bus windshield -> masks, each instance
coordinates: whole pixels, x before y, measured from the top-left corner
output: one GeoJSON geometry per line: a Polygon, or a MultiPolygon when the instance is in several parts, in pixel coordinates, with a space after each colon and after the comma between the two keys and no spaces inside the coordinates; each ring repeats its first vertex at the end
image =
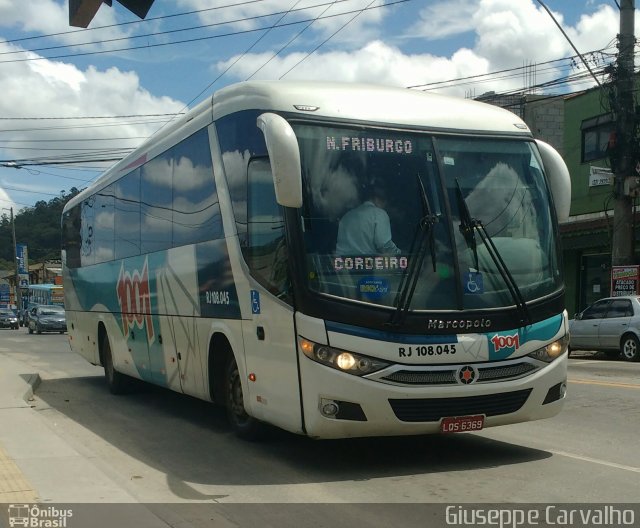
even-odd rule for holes
{"type": "Polygon", "coordinates": [[[300,147],[304,192],[301,222],[306,259],[304,273],[310,289],[320,294],[397,309],[424,310],[450,310],[498,308],[531,301],[558,291],[562,283],[549,194],[536,148],[530,140],[479,137],[440,136],[391,129],[310,125],[293,124],[300,147]]]}

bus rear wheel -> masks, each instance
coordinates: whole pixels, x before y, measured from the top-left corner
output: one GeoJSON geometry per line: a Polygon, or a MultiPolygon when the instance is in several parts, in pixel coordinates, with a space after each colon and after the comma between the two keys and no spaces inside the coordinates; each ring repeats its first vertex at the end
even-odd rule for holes
{"type": "Polygon", "coordinates": [[[254,440],[258,439],[262,436],[263,428],[263,424],[246,413],[244,406],[244,399],[240,374],[235,358],[231,355],[226,367],[225,378],[225,405],[228,419],[236,435],[247,440],[254,440]]]}
{"type": "Polygon", "coordinates": [[[131,380],[127,376],[120,373],[115,370],[110,344],[107,334],[105,333],[102,340],[102,345],[103,363],[105,375],[105,379],[110,392],[117,395],[129,392],[131,385],[131,380]]]}

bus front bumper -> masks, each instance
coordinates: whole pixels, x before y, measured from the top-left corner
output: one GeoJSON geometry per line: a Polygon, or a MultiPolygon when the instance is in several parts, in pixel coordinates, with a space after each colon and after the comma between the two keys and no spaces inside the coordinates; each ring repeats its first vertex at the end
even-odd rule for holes
{"type": "Polygon", "coordinates": [[[321,439],[374,436],[414,435],[440,433],[443,419],[468,416],[483,416],[483,428],[553,417],[561,411],[565,399],[567,372],[567,353],[527,377],[496,383],[476,383],[467,385],[429,386],[398,386],[343,373],[315,362],[301,354],[300,363],[305,431],[311,437],[321,439]]]}

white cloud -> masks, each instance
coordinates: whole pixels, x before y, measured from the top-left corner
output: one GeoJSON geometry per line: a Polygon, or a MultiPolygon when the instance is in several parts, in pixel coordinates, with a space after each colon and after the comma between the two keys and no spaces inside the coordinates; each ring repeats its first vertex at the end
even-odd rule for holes
{"type": "MultiPolygon", "coordinates": [[[[0,0],[0,27],[15,28],[38,35],[52,35],[46,39],[34,38],[19,42],[26,49],[38,50],[42,48],[60,45],[74,45],[72,50],[92,51],[125,47],[123,41],[87,46],[80,48],[75,45],[114,39],[127,39],[131,30],[128,26],[120,27],[107,27],[103,29],[96,29],[100,26],[112,26],[116,24],[116,10],[105,5],[101,6],[91,23],[88,30],[69,26],[68,2],[57,2],[53,0],[30,0],[26,1],[0,0]]],[[[61,55],[72,53],[69,48],[47,51],[52,55],[61,55]]],[[[22,52],[14,58],[25,58],[22,52]]]]}
{"type": "MultiPolygon", "coordinates": [[[[353,17],[356,11],[374,7],[383,4],[383,0],[360,0],[338,1],[332,4],[327,0],[300,0],[296,3],[292,0],[265,0],[258,3],[247,3],[221,9],[211,9],[229,5],[228,0],[178,0],[178,6],[185,11],[199,10],[198,16],[202,24],[217,24],[222,22],[239,31],[266,27],[276,24],[286,24],[291,22],[311,20],[317,17],[322,18],[314,23],[304,32],[328,36],[332,34],[353,17]],[[342,16],[335,16],[343,13],[347,13],[342,16]]],[[[385,9],[368,9],[357,16],[349,25],[349,31],[335,38],[338,40],[344,40],[362,42],[374,35],[372,29],[381,23],[385,15],[385,9]]],[[[280,39],[285,42],[289,40],[289,36],[303,29],[309,22],[291,27],[288,37],[283,38],[273,29],[270,39],[280,39]]],[[[257,39],[262,33],[256,33],[252,39],[257,39]]]]}
{"type": "MultiPolygon", "coordinates": [[[[367,82],[395,86],[412,86],[430,82],[441,81],[463,76],[480,74],[487,72],[488,62],[470,50],[461,49],[450,58],[433,56],[428,54],[417,54],[407,55],[397,48],[380,41],[374,41],[361,48],[350,52],[334,51],[312,55],[293,69],[285,78],[289,80],[330,79],[345,82],[367,82]]],[[[271,79],[280,77],[307,55],[302,53],[293,53],[270,62],[255,78],[271,79]]],[[[250,75],[269,58],[269,54],[246,55],[234,68],[233,73],[239,77],[250,75]]],[[[217,66],[221,71],[237,59],[232,58],[227,61],[220,62],[217,66]]],[[[456,93],[464,96],[464,87],[456,93]]]]}
{"type": "Polygon", "coordinates": [[[4,189],[3,190],[0,185],[0,216],[7,214],[9,217],[9,213],[4,209],[9,209],[13,208],[14,215],[17,213],[20,207],[15,203],[4,189]]]}
{"type": "Polygon", "coordinates": [[[420,11],[419,20],[409,29],[408,33],[429,40],[435,40],[472,31],[474,30],[473,22],[473,16],[478,9],[479,0],[453,0],[451,1],[442,3],[433,3],[420,11]]]}
{"type": "MultiPolygon", "coordinates": [[[[303,52],[284,53],[272,60],[271,53],[255,53],[244,56],[229,73],[237,79],[247,78],[271,59],[254,78],[271,79],[278,78],[299,62],[286,79],[333,79],[343,81],[371,82],[401,86],[424,85],[444,80],[468,77],[505,69],[527,66],[537,83],[569,73],[558,70],[554,65],[537,68],[539,63],[574,55],[573,49],[546,11],[533,0],[453,0],[432,3],[418,13],[420,20],[408,28],[404,36],[415,41],[420,38],[425,44],[419,47],[426,51],[410,54],[389,44],[391,38],[375,39],[351,49],[326,50],[333,42],[309,57],[303,52]],[[472,31],[474,37],[470,46],[441,56],[427,52],[435,40],[472,31]]],[[[566,26],[562,14],[552,11],[555,17],[582,52],[603,48],[615,38],[617,13],[610,6],[601,5],[597,10],[580,18],[575,27],[566,26]]],[[[510,77],[505,75],[490,82],[469,83],[441,91],[462,96],[470,92],[478,95],[491,90],[500,91],[523,88],[528,81],[521,73],[510,77]]],[[[216,63],[217,70],[222,71],[238,57],[216,63]]]]}
{"type": "MultiPolygon", "coordinates": [[[[135,147],[143,141],[140,137],[148,137],[159,127],[158,123],[140,123],[140,119],[114,127],[104,120],[96,121],[43,120],[26,121],[21,118],[34,117],[112,116],[171,113],[183,110],[184,104],[171,98],[155,96],[141,86],[138,75],[134,71],[125,72],[113,67],[103,71],[91,66],[84,70],[73,65],[55,61],[43,60],[2,64],[3,90],[0,100],[0,117],[22,119],[4,120],[0,133],[0,159],[20,159],[49,155],[57,157],[68,153],[65,149],[107,149],[115,147],[135,147]],[[114,137],[135,139],[107,140],[114,137]],[[104,141],[86,141],[90,138],[104,141]],[[52,140],[51,144],[42,140],[52,140]]],[[[57,194],[61,188],[82,187],[81,182],[43,184],[42,179],[26,177],[26,170],[0,169],[0,186],[37,190],[57,194]]],[[[0,51],[15,50],[15,46],[0,42],[0,51]]]]}

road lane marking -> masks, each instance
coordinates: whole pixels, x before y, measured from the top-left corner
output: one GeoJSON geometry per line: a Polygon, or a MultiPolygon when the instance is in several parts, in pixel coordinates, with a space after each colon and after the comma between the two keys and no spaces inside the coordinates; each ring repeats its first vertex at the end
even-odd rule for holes
{"type": "Polygon", "coordinates": [[[585,456],[570,453],[562,451],[549,450],[551,453],[562,456],[588,462],[613,468],[620,469],[637,473],[640,473],[640,468],[638,467],[630,466],[593,458],[585,456]]]}
{"type": "Polygon", "coordinates": [[[568,378],[569,383],[584,384],[589,384],[622,388],[629,388],[640,389],[640,384],[636,384],[615,382],[608,382],[593,380],[580,379],[576,379],[568,378]]]}

